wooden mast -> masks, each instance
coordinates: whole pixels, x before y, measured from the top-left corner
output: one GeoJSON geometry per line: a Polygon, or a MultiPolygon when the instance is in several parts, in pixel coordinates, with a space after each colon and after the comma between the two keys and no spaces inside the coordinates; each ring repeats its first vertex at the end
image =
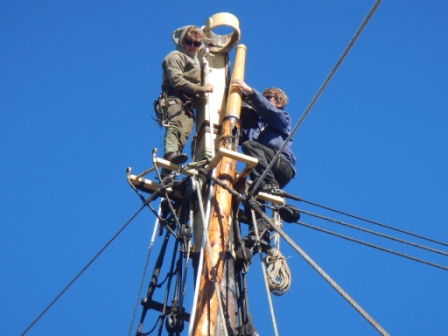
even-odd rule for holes
{"type": "MultiPolygon", "coordinates": [[[[199,286],[199,291],[193,330],[194,336],[214,335],[217,327],[219,311],[219,304],[215,288],[216,283],[220,289],[226,255],[226,248],[228,241],[228,235],[233,221],[231,208],[232,196],[227,190],[215,184],[212,199],[212,215],[208,233],[208,237],[210,244],[210,255],[207,248],[204,252],[203,266],[199,286]]],[[[221,135],[219,146],[232,151],[238,151],[238,140],[235,136],[240,128],[239,119],[241,107],[241,93],[237,90],[230,89],[227,102],[226,111],[222,124],[221,135]]],[[[216,177],[222,181],[227,187],[232,188],[236,178],[236,160],[223,155],[216,167],[216,177]]],[[[244,79],[246,49],[245,45],[237,45],[235,60],[231,79],[244,79]]],[[[225,300],[224,315],[226,319],[233,318],[227,313],[235,311],[235,300],[225,300]]]]}

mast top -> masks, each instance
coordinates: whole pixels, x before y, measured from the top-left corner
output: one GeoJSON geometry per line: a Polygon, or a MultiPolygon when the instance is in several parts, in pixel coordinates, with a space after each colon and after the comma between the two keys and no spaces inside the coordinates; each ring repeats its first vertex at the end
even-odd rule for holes
{"type": "Polygon", "coordinates": [[[209,47],[211,52],[227,53],[237,44],[240,39],[241,33],[239,26],[239,21],[233,14],[225,12],[220,12],[222,13],[217,13],[211,16],[206,20],[206,24],[203,28],[206,36],[210,39],[210,45],[209,47]],[[229,27],[233,30],[229,33],[224,35],[219,35],[213,32],[212,30],[218,27],[229,27]]]}

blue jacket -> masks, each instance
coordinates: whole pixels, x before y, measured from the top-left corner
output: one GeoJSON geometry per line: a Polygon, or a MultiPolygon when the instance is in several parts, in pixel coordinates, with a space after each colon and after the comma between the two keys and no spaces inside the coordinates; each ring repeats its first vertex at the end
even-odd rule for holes
{"type": "MultiPolygon", "coordinates": [[[[291,122],[289,114],[285,111],[277,108],[270,103],[261,93],[253,89],[252,93],[246,95],[247,99],[254,109],[244,108],[241,113],[241,124],[242,126],[240,140],[240,144],[248,140],[256,141],[272,149],[277,152],[283,144],[290,133],[291,129],[291,122]]],[[[291,167],[295,175],[296,172],[295,166],[296,158],[291,149],[292,140],[285,147],[281,156],[291,167]]]]}

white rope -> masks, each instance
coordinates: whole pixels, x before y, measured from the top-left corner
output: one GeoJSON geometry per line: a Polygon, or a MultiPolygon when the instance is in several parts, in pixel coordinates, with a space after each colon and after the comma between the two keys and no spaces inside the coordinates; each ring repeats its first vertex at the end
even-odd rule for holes
{"type": "MultiPolygon", "coordinates": [[[[280,236],[275,230],[271,235],[272,246],[276,248],[278,250],[280,250],[280,236]]],[[[278,228],[282,229],[282,221],[278,212],[273,210],[273,220],[272,224],[277,226],[278,228]]]]}
{"type": "Polygon", "coordinates": [[[289,268],[284,257],[280,252],[280,251],[274,248],[267,251],[267,255],[264,260],[267,268],[266,272],[268,285],[270,290],[274,295],[279,296],[283,295],[290,287],[291,281],[291,276],[289,268]]]}
{"type": "MultiPolygon", "coordinates": [[[[285,258],[280,251],[280,236],[275,230],[271,237],[271,239],[273,248],[267,251],[264,261],[267,268],[267,279],[270,290],[274,295],[279,296],[283,295],[290,287],[291,283],[291,274],[285,258]]],[[[271,225],[275,225],[278,228],[282,229],[282,221],[277,211],[273,211],[273,217],[271,225]]]]}
{"type": "MultiPolygon", "coordinates": [[[[281,253],[279,249],[280,239],[280,235],[276,232],[274,232],[274,245],[276,248],[273,247],[266,252],[266,256],[263,261],[266,267],[265,272],[266,275],[265,280],[270,292],[277,296],[281,296],[290,288],[291,282],[291,274],[285,258],[281,253]]],[[[274,217],[272,223],[274,225],[281,229],[282,225],[281,221],[277,213],[274,213],[274,217]]],[[[254,230],[257,242],[259,240],[258,226],[254,224],[254,230]]],[[[255,211],[251,210],[252,219],[253,223],[256,223],[255,211]]]]}

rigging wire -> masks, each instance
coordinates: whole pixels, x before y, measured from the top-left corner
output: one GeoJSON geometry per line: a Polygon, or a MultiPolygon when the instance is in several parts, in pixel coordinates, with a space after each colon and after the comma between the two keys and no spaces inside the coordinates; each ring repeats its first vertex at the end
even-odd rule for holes
{"type": "Polygon", "coordinates": [[[287,145],[314,105],[333,76],[345,58],[352,47],[363,30],[374,13],[381,2],[381,0],[376,0],[354,35],[350,41],[334,66],[313,98],[297,123],[282,145],[277,152],[274,157],[258,180],[254,186],[252,190],[257,190],[262,182],[266,176],[267,172],[272,169],[273,165],[275,164],[287,145]]]}
{"type": "MultiPolygon", "coordinates": [[[[325,206],[317,204],[289,194],[282,191],[282,196],[285,197],[300,201],[319,207],[366,222],[379,225],[380,226],[392,230],[414,237],[418,238],[441,245],[448,246],[446,243],[406,231],[387,225],[382,224],[362,217],[357,216],[325,206]]],[[[302,213],[342,225],[379,236],[415,247],[423,249],[446,256],[448,256],[448,253],[443,251],[419,244],[400,239],[395,237],[376,232],[340,221],[306,211],[302,209],[296,209],[296,210],[302,213]]],[[[264,205],[273,210],[278,209],[278,206],[274,206],[264,205]]]]}
{"type": "Polygon", "coordinates": [[[310,201],[304,199],[287,193],[282,191],[282,196],[295,200],[300,201],[324,209],[337,213],[350,217],[363,221],[385,228],[395,231],[427,241],[448,247],[448,243],[443,242],[414,233],[397,228],[375,221],[371,220],[355,215],[342,211],[326,206],[310,201]]]}
{"type": "Polygon", "coordinates": [[[354,242],[378,249],[382,251],[397,255],[402,257],[422,263],[431,266],[439,268],[444,270],[448,270],[448,267],[431,262],[402,253],[369,243],[350,237],[324,229],[315,226],[299,221],[294,223],[319,231],[329,234],[354,242]]]}
{"type": "Polygon", "coordinates": [[[415,247],[427,250],[436,253],[443,255],[448,256],[448,253],[425,246],[408,241],[397,238],[377,232],[360,227],[347,223],[327,217],[309,212],[301,209],[298,209],[301,213],[309,215],[314,217],[332,222],[338,224],[354,229],[358,230],[375,235],[395,241],[415,247]]]}
{"type": "Polygon", "coordinates": [[[121,233],[136,217],[141,211],[145,208],[146,204],[143,204],[136,212],[117,232],[100,250],[84,267],[69,283],[50,303],[35,319],[22,333],[21,336],[25,335],[34,325],[53,305],[73,284],[87,269],[104,251],[121,233]]]}

